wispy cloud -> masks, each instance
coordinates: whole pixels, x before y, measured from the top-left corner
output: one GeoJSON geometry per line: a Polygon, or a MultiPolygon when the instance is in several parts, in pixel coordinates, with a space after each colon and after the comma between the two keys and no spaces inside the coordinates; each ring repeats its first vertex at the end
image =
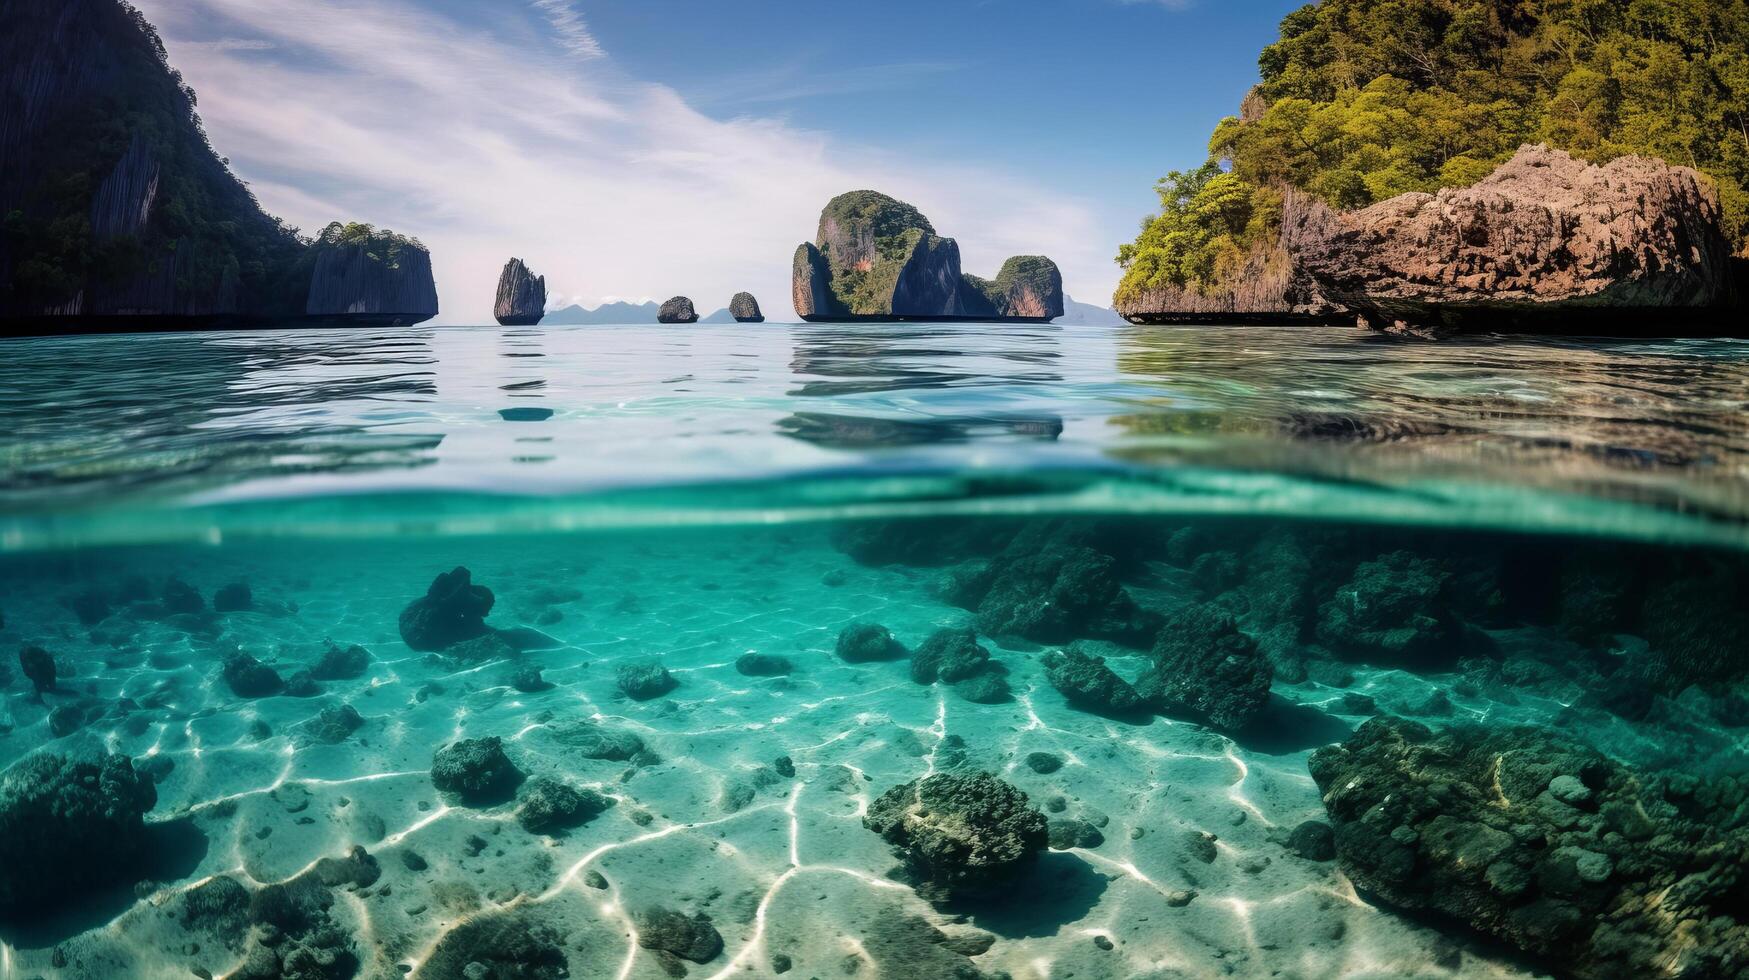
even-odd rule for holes
{"type": "Polygon", "coordinates": [[[1044,252],[1059,260],[1074,295],[1108,294],[1116,276],[1089,205],[979,164],[918,159],[763,118],[713,119],[666,86],[628,77],[606,57],[581,63],[567,50],[531,51],[512,27],[499,37],[403,0],[135,0],[162,29],[174,62],[198,91],[208,132],[269,210],[308,230],[336,219],[364,220],[417,236],[432,248],[445,323],[486,322],[503,262],[513,254],[525,258],[555,294],[576,297],[691,295],[702,309],[715,309],[737,290],[752,289],[774,316],[787,313],[790,259],[796,243],[812,236],[821,205],[833,194],[873,186],[915,202],[946,233],[959,237],[968,270],[991,275],[1008,254],[1044,252]],[[201,43],[216,34],[262,42],[249,50],[201,43]]]}
{"type": "Polygon", "coordinates": [[[556,33],[560,44],[574,55],[584,58],[597,58],[603,56],[604,51],[582,16],[569,0],[532,0],[533,6],[544,14],[556,33]]]}

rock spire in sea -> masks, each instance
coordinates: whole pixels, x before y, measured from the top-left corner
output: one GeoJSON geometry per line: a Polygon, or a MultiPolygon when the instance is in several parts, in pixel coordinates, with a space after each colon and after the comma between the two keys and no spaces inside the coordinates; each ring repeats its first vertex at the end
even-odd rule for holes
{"type": "Polygon", "coordinates": [[[498,287],[495,306],[495,316],[499,324],[505,326],[530,326],[538,324],[544,315],[546,300],[546,285],[544,277],[535,277],[521,258],[511,258],[503,269],[498,287]]]}

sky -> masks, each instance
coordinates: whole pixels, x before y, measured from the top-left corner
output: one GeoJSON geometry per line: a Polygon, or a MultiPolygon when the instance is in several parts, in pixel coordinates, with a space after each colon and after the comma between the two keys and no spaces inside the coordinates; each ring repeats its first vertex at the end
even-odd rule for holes
{"type": "Polygon", "coordinates": [[[1048,254],[1061,266],[1069,295],[1106,306],[1119,275],[1113,255],[1156,204],[1151,185],[1162,173],[1202,163],[1210,131],[1256,80],[1256,56],[1297,3],[1274,0],[889,0],[859,4],[811,0],[134,0],[162,32],[172,61],[198,93],[198,108],[214,145],[272,213],[312,234],[331,220],[360,220],[416,237],[432,250],[444,323],[488,322],[502,264],[516,255],[548,280],[549,307],[689,295],[704,314],[751,289],[772,318],[791,318],[789,271],[795,245],[813,238],[821,207],[838,192],[871,187],[913,203],[961,247],[966,271],[991,276],[1009,254],[1048,254]]]}

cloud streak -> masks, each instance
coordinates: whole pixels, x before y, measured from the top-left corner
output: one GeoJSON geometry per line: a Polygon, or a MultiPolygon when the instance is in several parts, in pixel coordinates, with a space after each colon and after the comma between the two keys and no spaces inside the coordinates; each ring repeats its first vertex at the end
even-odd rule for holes
{"type": "Polygon", "coordinates": [[[1107,296],[1116,276],[1089,205],[971,162],[917,160],[761,117],[715,119],[690,106],[673,88],[624,75],[609,58],[580,59],[569,46],[534,51],[515,33],[497,36],[399,0],[137,0],[164,33],[172,60],[199,92],[206,129],[269,210],[308,230],[336,219],[359,219],[417,236],[432,249],[445,323],[487,323],[499,270],[511,254],[525,258],[557,296],[577,297],[690,295],[708,313],[741,289],[753,290],[774,317],[788,313],[790,257],[797,243],[812,236],[821,204],[844,190],[870,186],[913,201],[961,243],[968,270],[991,276],[1007,254],[1050,253],[1063,267],[1072,294],[1107,296]],[[213,38],[242,39],[249,45],[214,45],[213,38]]]}
{"type": "Polygon", "coordinates": [[[532,0],[533,6],[544,14],[557,35],[560,44],[574,55],[586,59],[602,57],[605,53],[582,16],[569,0],[532,0]]]}

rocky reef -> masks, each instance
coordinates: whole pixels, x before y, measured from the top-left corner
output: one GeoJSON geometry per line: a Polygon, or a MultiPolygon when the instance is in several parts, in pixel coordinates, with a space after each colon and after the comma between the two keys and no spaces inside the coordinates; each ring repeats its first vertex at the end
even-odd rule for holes
{"type": "Polygon", "coordinates": [[[1320,294],[1359,315],[1361,325],[1394,332],[1442,332],[1476,330],[1597,331],[1601,329],[1668,330],[1672,319],[1718,318],[1734,299],[1730,265],[1731,249],[1723,231],[1717,190],[1694,170],[1632,155],[1598,167],[1542,145],[1529,145],[1473,187],[1400,195],[1357,211],[1338,213],[1313,201],[1283,224],[1283,244],[1320,294]]]}
{"type": "Polygon", "coordinates": [[[698,322],[699,316],[693,303],[689,298],[682,296],[675,296],[662,304],[658,313],[658,322],[664,324],[690,324],[698,322]]]}
{"type": "Polygon", "coordinates": [[[957,241],[938,236],[932,224],[915,207],[874,191],[862,190],[835,197],[822,212],[815,242],[799,245],[792,263],[792,298],[798,314],[810,322],[905,320],[980,320],[1047,321],[1064,313],[1061,273],[1052,261],[1040,255],[1010,258],[993,281],[962,273],[957,241]]]}
{"type": "Polygon", "coordinates": [[[894,846],[904,861],[903,871],[923,897],[938,902],[987,899],[1003,894],[1032,865],[1048,843],[1047,820],[1021,790],[986,772],[965,774],[941,773],[890,788],[870,805],[863,824],[894,846]]]}
{"type": "Polygon", "coordinates": [[[19,761],[0,774],[0,918],[10,918],[29,912],[40,913],[104,885],[125,882],[144,855],[147,835],[142,817],[157,804],[154,782],[136,770],[129,756],[109,754],[94,762],[43,752],[19,761]]]}
{"type": "Polygon", "coordinates": [[[730,314],[737,322],[748,323],[762,323],[765,319],[757,299],[749,292],[742,291],[736,294],[732,298],[728,308],[730,314]]]}
{"type": "Polygon", "coordinates": [[[1336,853],[1342,869],[1359,888],[1399,907],[1438,913],[1543,959],[1571,976],[1743,976],[1749,969],[1749,929],[1741,899],[1749,842],[1737,811],[1738,788],[1720,792],[1689,779],[1646,775],[1539,729],[1459,726],[1437,734],[1419,723],[1381,717],[1365,723],[1347,743],[1318,750],[1308,762],[1335,827],[1336,853]]]}
{"type": "Polygon", "coordinates": [[[0,102],[10,107],[0,125],[0,214],[10,215],[8,233],[0,238],[0,333],[34,333],[272,325],[278,323],[410,324],[436,316],[437,300],[429,256],[418,242],[358,224],[334,224],[312,241],[268,215],[210,146],[196,113],[194,95],[171,66],[157,32],[134,7],[119,0],[24,0],[8,6],[0,39],[0,102]]]}
{"type": "Polygon", "coordinates": [[[544,316],[546,301],[546,283],[544,277],[535,277],[521,258],[511,258],[506,264],[501,274],[495,302],[494,315],[501,326],[530,326],[539,324],[544,316]]]}

